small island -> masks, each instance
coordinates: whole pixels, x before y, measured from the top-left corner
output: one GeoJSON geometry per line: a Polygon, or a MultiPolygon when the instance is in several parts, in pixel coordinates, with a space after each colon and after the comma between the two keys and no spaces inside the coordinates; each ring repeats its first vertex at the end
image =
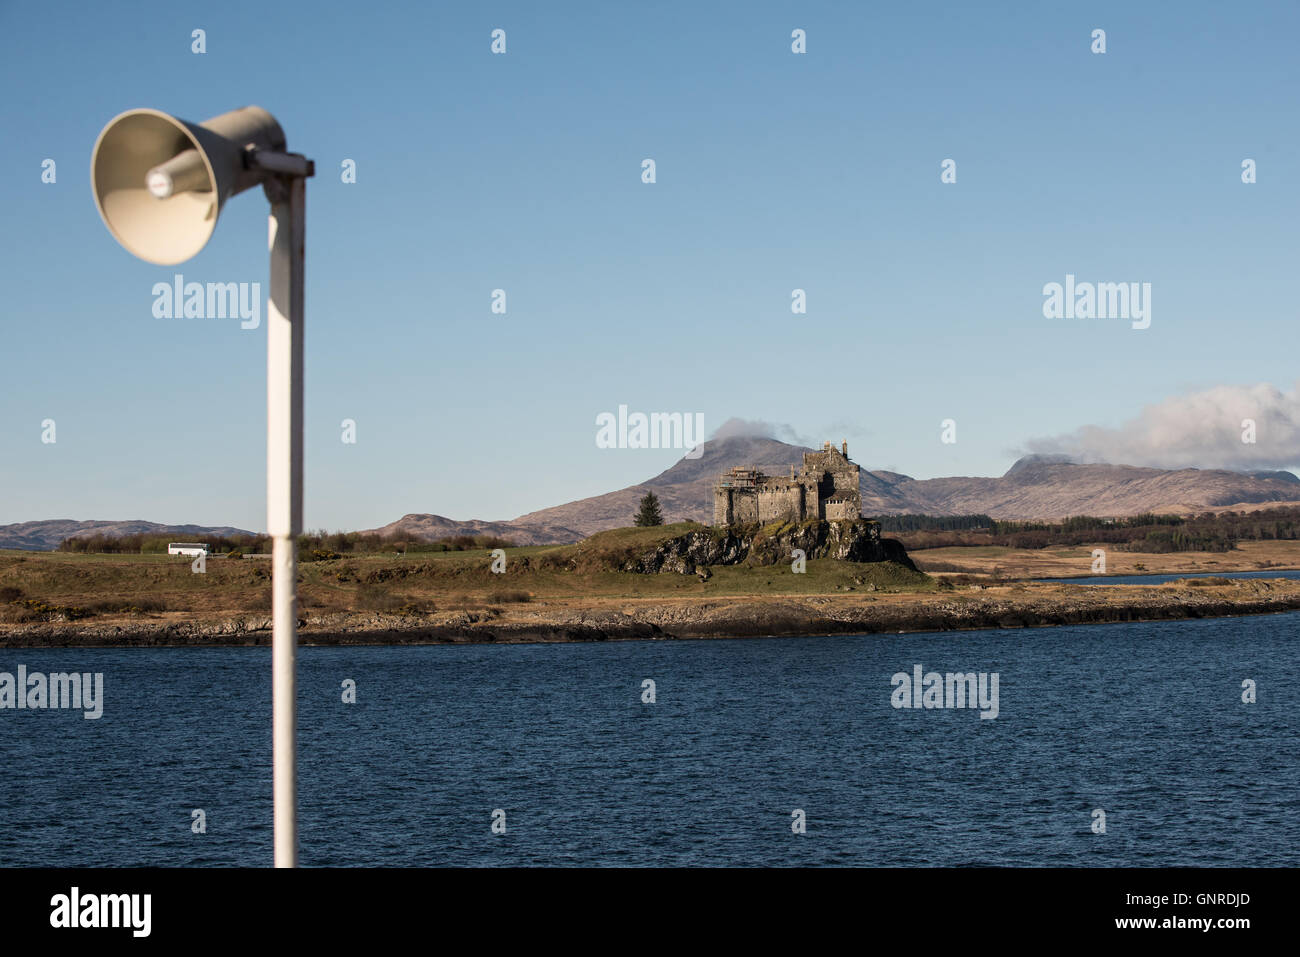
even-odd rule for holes
{"type": "MultiPolygon", "coordinates": [[[[882,536],[881,522],[847,513],[832,519],[810,511],[809,503],[832,504],[837,494],[821,495],[822,478],[809,487],[796,474],[783,492],[791,502],[803,486],[804,514],[747,513],[746,492],[728,494],[732,523],[662,523],[649,492],[635,526],[602,531],[575,544],[516,547],[504,540],[463,537],[427,542],[373,538],[354,533],[305,536],[299,542],[299,642],[304,645],[351,645],[551,642],[817,635],[1005,628],[1276,613],[1300,609],[1300,581],[1281,577],[1228,578],[1225,574],[1246,569],[1261,573],[1300,565],[1300,541],[1241,541],[1228,550],[1148,552],[1111,545],[1111,573],[1213,574],[1161,583],[1094,586],[1032,580],[1056,575],[1088,576],[1094,549],[1076,523],[1034,533],[1028,547],[1011,547],[1017,538],[978,530],[911,533],[926,557],[919,560],[898,540],[882,536]]],[[[62,551],[0,551],[0,647],[268,645],[271,638],[271,573],[267,557],[235,547],[207,556],[200,574],[190,555],[170,555],[145,540],[134,552],[94,553],[81,541],[62,551]]]]}

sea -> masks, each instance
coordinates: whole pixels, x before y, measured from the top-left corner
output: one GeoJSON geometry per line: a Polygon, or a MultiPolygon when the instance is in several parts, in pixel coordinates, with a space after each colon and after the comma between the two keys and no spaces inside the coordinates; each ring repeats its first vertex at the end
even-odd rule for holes
{"type": "MultiPolygon", "coordinates": [[[[1296,867],[1300,861],[1300,612],[1262,616],[984,631],[763,639],[616,641],[594,643],[301,648],[299,656],[299,839],[303,866],[1171,866],[1296,867]],[[997,709],[932,707],[897,689],[920,671],[997,676],[997,709]]],[[[258,866],[272,863],[270,651],[265,648],[0,649],[0,672],[103,674],[102,716],[87,720],[82,710],[0,709],[0,866],[258,866]]]]}

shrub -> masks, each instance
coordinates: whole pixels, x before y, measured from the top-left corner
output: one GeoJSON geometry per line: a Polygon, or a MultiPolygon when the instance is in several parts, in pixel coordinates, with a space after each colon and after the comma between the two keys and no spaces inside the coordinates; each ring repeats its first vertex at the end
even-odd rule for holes
{"type": "Polygon", "coordinates": [[[4,620],[12,622],[47,621],[74,621],[92,616],[93,612],[84,608],[73,606],[61,606],[53,605],[38,599],[23,599],[11,603],[5,610],[4,620]]]}
{"type": "Polygon", "coordinates": [[[336,560],[341,557],[339,553],[327,549],[317,548],[301,551],[297,559],[301,562],[326,561],[336,560]]]}
{"type": "Polygon", "coordinates": [[[86,606],[85,610],[91,614],[117,613],[122,614],[141,614],[166,611],[166,605],[163,601],[149,598],[138,598],[129,600],[109,600],[94,602],[86,606]]]}
{"type": "Polygon", "coordinates": [[[356,604],[359,609],[370,611],[385,612],[392,612],[398,610],[404,603],[402,599],[395,595],[389,590],[370,583],[362,583],[356,590],[356,604]]]}

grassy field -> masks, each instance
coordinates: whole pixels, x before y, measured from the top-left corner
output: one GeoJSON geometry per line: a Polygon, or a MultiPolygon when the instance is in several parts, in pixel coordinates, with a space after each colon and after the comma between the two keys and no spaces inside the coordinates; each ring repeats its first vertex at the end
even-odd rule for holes
{"type": "MultiPolygon", "coordinates": [[[[490,550],[351,556],[299,563],[299,610],[304,619],[343,614],[417,616],[531,614],[558,607],[627,608],[727,600],[858,598],[863,601],[935,601],[954,592],[947,578],[968,574],[972,579],[1089,576],[1092,547],[1022,550],[991,546],[921,550],[911,555],[927,576],[891,563],[858,564],[827,559],[807,561],[806,574],[793,574],[789,566],[713,566],[707,582],[692,574],[634,574],[611,570],[621,561],[695,525],[608,531],[576,545],[507,548],[506,572],[494,575],[490,550]]],[[[69,553],[0,551],[0,625],[77,621],[99,625],[265,618],[271,610],[271,564],[264,557],[209,557],[204,574],[194,573],[188,557],[157,555],[86,555],[69,553]]],[[[1231,552],[1147,554],[1107,550],[1108,574],[1187,573],[1300,567],[1300,542],[1247,542],[1231,552]]]]}
{"type": "MultiPolygon", "coordinates": [[[[707,596],[814,595],[853,592],[924,592],[937,588],[935,580],[892,563],[856,564],[831,560],[808,560],[806,574],[793,574],[789,565],[712,567],[709,581],[682,574],[640,575],[609,570],[610,561],[652,546],[689,526],[642,529],[619,529],[576,545],[520,547],[506,550],[506,572],[493,574],[491,550],[349,556],[323,561],[303,561],[298,567],[300,613],[322,614],[353,611],[433,613],[552,599],[656,599],[707,596]]],[[[265,557],[208,557],[204,574],[193,572],[190,557],[158,555],[85,555],[69,553],[0,551],[0,624],[57,619],[105,621],[141,617],[189,616],[206,619],[269,614],[271,606],[271,565],[265,557]]]]}

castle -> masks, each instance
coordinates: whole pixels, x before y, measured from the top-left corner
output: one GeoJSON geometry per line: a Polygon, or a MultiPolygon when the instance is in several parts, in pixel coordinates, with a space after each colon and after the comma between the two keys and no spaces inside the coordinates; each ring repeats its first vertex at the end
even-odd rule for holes
{"type": "Polygon", "coordinates": [[[797,475],[792,464],[789,478],[769,476],[754,467],[734,467],[723,474],[714,489],[714,525],[724,526],[756,522],[820,520],[851,521],[860,519],[860,467],[848,460],[846,440],[840,450],[827,441],[819,452],[803,453],[803,464],[797,475]]]}

